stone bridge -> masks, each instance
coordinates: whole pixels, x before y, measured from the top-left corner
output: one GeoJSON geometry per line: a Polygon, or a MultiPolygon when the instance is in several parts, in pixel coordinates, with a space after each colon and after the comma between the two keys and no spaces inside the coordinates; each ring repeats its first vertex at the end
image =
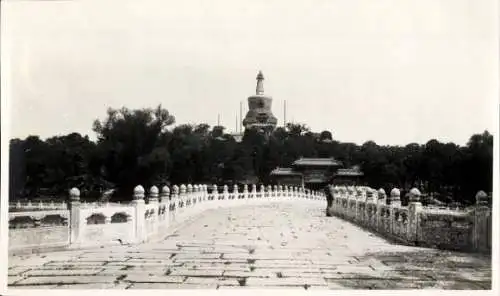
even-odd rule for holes
{"type": "MultiPolygon", "coordinates": [[[[226,185],[221,193],[215,188],[209,192],[207,185],[189,186],[174,186],[172,192],[165,186],[160,194],[155,186],[151,188],[146,203],[144,188],[137,186],[132,204],[101,205],[80,203],[78,190],[72,188],[69,209],[10,213],[10,246],[8,278],[9,289],[93,289],[109,288],[116,289],[156,289],[171,288],[194,289],[280,288],[307,289],[491,289],[491,257],[477,248],[467,252],[411,246],[416,239],[411,235],[414,207],[402,207],[398,204],[395,190],[386,204],[373,200],[375,192],[369,188],[332,188],[333,202],[329,210],[333,217],[325,217],[326,200],[322,193],[306,191],[300,188],[265,187],[230,191],[226,185]],[[408,210],[406,218],[394,214],[408,210]],[[396,240],[397,235],[406,239],[396,240]]],[[[483,205],[468,213],[446,212],[439,215],[448,216],[472,217],[470,225],[461,228],[473,245],[477,246],[475,213],[486,213],[483,205]]],[[[417,203],[418,193],[413,190],[412,202],[417,203]]],[[[422,209],[417,206],[417,216],[422,217],[422,209]]]]}

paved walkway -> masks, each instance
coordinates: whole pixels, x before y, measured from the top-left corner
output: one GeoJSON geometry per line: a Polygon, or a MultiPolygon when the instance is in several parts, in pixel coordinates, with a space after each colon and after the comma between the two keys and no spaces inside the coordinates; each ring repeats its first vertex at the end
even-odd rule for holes
{"type": "Polygon", "coordinates": [[[396,245],[335,217],[325,218],[323,205],[294,202],[242,207],[206,211],[194,220],[187,222],[172,235],[161,242],[134,246],[120,246],[84,251],[67,251],[25,256],[10,256],[9,261],[9,288],[74,288],[78,289],[93,288],[137,289],[194,288],[222,289],[247,288],[344,289],[491,289],[491,266],[489,258],[476,255],[396,245]]]}

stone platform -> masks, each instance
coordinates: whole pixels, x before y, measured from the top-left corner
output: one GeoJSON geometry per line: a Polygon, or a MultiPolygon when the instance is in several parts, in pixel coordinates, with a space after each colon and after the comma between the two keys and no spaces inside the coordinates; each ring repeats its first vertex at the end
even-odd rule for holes
{"type": "Polygon", "coordinates": [[[133,246],[129,245],[120,245],[97,249],[54,252],[21,256],[9,256],[8,284],[10,289],[168,289],[172,288],[195,289],[289,288],[298,289],[473,289],[478,290],[491,289],[491,259],[487,256],[397,245],[336,217],[325,217],[323,205],[280,202],[263,205],[208,210],[181,225],[173,234],[160,242],[133,246]]]}

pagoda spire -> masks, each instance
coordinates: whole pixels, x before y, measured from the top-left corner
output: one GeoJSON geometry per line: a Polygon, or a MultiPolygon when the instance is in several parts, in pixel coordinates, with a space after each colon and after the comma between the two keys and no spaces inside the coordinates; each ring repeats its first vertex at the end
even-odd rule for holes
{"type": "Polygon", "coordinates": [[[256,79],[257,79],[256,94],[258,95],[262,95],[264,94],[264,90],[263,83],[264,77],[261,70],[259,72],[256,79]]]}

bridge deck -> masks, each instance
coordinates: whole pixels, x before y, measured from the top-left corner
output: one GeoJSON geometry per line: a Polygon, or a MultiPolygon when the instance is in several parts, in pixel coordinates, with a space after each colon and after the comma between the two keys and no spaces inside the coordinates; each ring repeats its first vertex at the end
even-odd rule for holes
{"type": "Polygon", "coordinates": [[[404,246],[393,244],[358,227],[335,217],[324,217],[324,204],[305,204],[280,202],[265,205],[209,210],[182,225],[175,233],[159,243],[151,243],[135,246],[114,246],[102,249],[56,252],[34,255],[9,257],[9,289],[40,288],[113,288],[117,289],[134,288],[144,289],[149,288],[207,288],[211,289],[242,288],[358,289],[416,289],[427,288],[450,289],[491,289],[491,267],[490,258],[485,256],[404,246]]]}

